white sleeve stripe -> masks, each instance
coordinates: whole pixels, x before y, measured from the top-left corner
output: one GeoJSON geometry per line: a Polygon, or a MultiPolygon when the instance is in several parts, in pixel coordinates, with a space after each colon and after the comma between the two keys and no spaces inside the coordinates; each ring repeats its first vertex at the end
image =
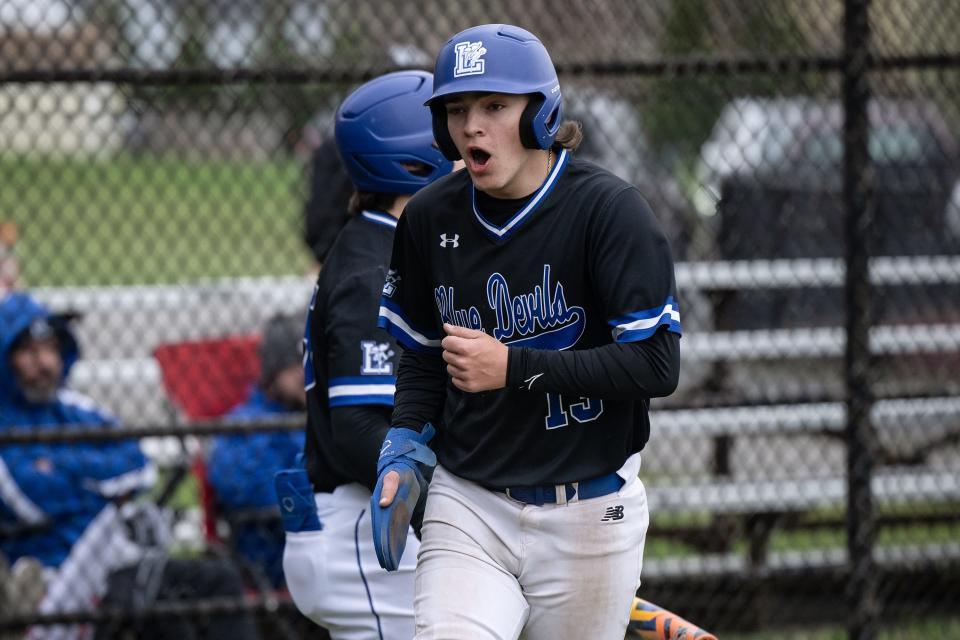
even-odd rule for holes
{"type": "Polygon", "coordinates": [[[97,481],[91,479],[85,483],[87,487],[99,493],[105,497],[116,497],[125,495],[134,491],[147,488],[156,482],[157,472],[155,465],[148,463],[146,466],[109,479],[97,481]]]}
{"type": "Polygon", "coordinates": [[[400,316],[385,306],[381,306],[379,312],[380,316],[387,318],[390,322],[419,344],[430,347],[439,348],[441,345],[441,340],[431,340],[418,332],[408,325],[406,321],[400,316]]]}
{"type": "Polygon", "coordinates": [[[355,384],[350,384],[346,385],[333,385],[328,388],[328,396],[332,398],[348,396],[373,395],[393,395],[395,392],[395,385],[389,384],[371,384],[367,385],[355,384]]]}
{"type": "Polygon", "coordinates": [[[614,335],[619,335],[624,332],[629,331],[648,329],[657,325],[662,322],[662,318],[666,315],[669,315],[670,319],[679,323],[680,319],[679,311],[675,309],[668,303],[660,314],[651,318],[639,319],[629,323],[617,325],[614,330],[614,335]]]}
{"type": "Polygon", "coordinates": [[[4,460],[0,457],[0,499],[22,520],[33,525],[45,520],[45,514],[38,506],[23,493],[10,472],[4,460]]]}

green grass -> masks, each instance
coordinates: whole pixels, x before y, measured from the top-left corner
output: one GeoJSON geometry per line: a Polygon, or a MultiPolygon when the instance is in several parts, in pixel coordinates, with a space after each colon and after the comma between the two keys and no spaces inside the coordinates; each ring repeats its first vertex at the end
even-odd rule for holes
{"type": "Polygon", "coordinates": [[[309,266],[309,255],[300,238],[301,211],[305,186],[302,167],[291,158],[262,163],[247,163],[122,154],[108,159],[84,159],[7,155],[0,155],[0,220],[15,220],[20,230],[18,249],[25,284],[29,286],[69,286],[103,284],[173,283],[208,278],[302,273],[309,266]]]}

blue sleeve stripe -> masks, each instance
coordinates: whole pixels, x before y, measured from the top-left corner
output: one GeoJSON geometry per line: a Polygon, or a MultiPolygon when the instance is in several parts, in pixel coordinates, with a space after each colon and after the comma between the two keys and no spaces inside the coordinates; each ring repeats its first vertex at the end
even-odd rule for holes
{"type": "Polygon", "coordinates": [[[386,395],[378,395],[373,394],[369,395],[344,396],[334,397],[329,398],[329,407],[335,407],[365,405],[383,405],[392,407],[394,403],[394,399],[392,394],[386,395]]]}
{"type": "Polygon", "coordinates": [[[350,376],[336,377],[329,380],[328,387],[347,385],[368,385],[372,384],[385,385],[395,385],[396,381],[396,377],[391,375],[370,375],[368,376],[350,376]]]}
{"type": "Polygon", "coordinates": [[[614,340],[618,342],[633,342],[643,340],[654,334],[660,326],[666,326],[669,330],[679,334],[682,333],[679,310],[674,308],[672,304],[668,301],[656,316],[632,319],[615,325],[612,332],[614,340]]]}
{"type": "Polygon", "coordinates": [[[441,340],[439,338],[433,339],[413,328],[399,312],[391,309],[384,301],[381,305],[379,313],[378,326],[386,330],[405,347],[420,351],[435,353],[440,351],[441,340]]]}

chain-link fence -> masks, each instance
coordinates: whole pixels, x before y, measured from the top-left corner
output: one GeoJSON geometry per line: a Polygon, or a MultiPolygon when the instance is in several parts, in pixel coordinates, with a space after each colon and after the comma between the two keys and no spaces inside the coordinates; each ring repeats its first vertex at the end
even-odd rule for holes
{"type": "MultiPolygon", "coordinates": [[[[67,360],[68,409],[29,424],[9,405],[0,412],[0,635],[43,637],[312,637],[318,630],[297,613],[284,589],[277,552],[283,540],[275,509],[236,498],[236,480],[284,467],[300,444],[302,418],[221,421],[259,376],[265,323],[279,315],[302,319],[319,261],[342,220],[342,179],[329,166],[332,111],[347,92],[365,79],[396,68],[428,68],[446,37],[473,24],[510,21],[541,36],[560,72],[568,116],[584,123],[582,153],[636,184],[649,200],[672,242],[684,315],[682,386],[674,396],[653,402],[653,434],[642,460],[652,513],[640,594],[726,637],[767,637],[960,637],[960,38],[960,0],[695,0],[448,3],[435,0],[240,0],[0,0],[0,291],[22,289],[73,328],[81,357],[67,360]],[[217,442],[244,443],[243,460],[217,464],[217,442]]],[[[0,385],[15,385],[4,361],[0,385]]]]}

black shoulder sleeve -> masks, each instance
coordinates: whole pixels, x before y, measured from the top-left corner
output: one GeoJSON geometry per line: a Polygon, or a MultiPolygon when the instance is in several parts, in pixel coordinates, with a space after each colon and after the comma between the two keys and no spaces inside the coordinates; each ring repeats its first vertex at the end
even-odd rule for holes
{"type": "Polygon", "coordinates": [[[329,295],[325,326],[321,328],[325,333],[326,352],[319,355],[325,358],[329,377],[327,393],[330,407],[367,404],[392,406],[392,396],[400,350],[394,341],[377,327],[377,313],[380,287],[383,281],[383,267],[375,266],[343,278],[329,295]]]}
{"type": "Polygon", "coordinates": [[[441,346],[442,332],[434,312],[435,306],[432,291],[428,284],[431,280],[429,274],[429,267],[417,246],[409,219],[411,214],[405,213],[400,219],[395,233],[390,266],[382,289],[378,325],[389,333],[406,349],[439,356],[442,352],[441,346]]]}
{"type": "Polygon", "coordinates": [[[635,188],[627,187],[616,194],[604,208],[594,216],[588,234],[590,283],[603,308],[606,321],[616,342],[625,343],[645,340],[657,332],[661,326],[672,332],[681,333],[679,304],[677,300],[673,260],[668,241],[647,202],[635,188]]]}

